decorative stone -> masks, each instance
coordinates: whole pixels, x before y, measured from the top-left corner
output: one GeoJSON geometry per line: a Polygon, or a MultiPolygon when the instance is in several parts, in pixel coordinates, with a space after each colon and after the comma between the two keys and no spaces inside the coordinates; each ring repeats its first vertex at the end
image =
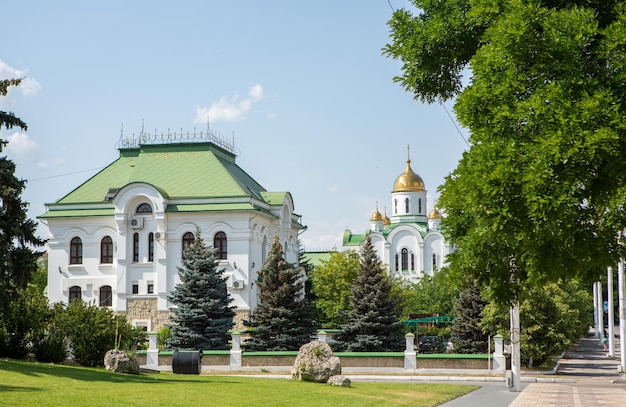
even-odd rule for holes
{"type": "Polygon", "coordinates": [[[107,369],[114,372],[134,374],[139,374],[139,364],[136,360],[132,360],[124,351],[114,349],[106,352],[104,359],[104,364],[107,369]]]}
{"type": "Polygon", "coordinates": [[[305,381],[322,383],[326,383],[330,377],[341,374],[341,367],[339,358],[333,355],[332,349],[327,343],[319,341],[314,341],[301,346],[297,357],[291,370],[292,379],[300,381],[305,381]]]}
{"type": "Polygon", "coordinates": [[[345,387],[350,387],[351,385],[351,380],[348,378],[344,376],[340,375],[336,375],[330,377],[327,382],[329,385],[345,387]]]}

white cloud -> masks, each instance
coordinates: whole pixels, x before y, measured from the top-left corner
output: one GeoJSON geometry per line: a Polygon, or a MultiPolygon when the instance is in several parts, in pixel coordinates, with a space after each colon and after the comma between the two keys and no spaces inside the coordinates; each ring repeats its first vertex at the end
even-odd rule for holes
{"type": "Polygon", "coordinates": [[[4,79],[23,78],[19,88],[24,96],[34,96],[41,89],[41,85],[32,77],[27,77],[27,71],[14,68],[5,63],[4,61],[0,60],[0,79],[4,79]]]}
{"type": "Polygon", "coordinates": [[[33,140],[25,133],[19,132],[15,132],[6,138],[8,143],[6,147],[6,151],[16,158],[21,159],[25,159],[33,157],[33,155],[37,153],[39,149],[39,145],[33,140]]]}
{"type": "Polygon", "coordinates": [[[213,103],[210,107],[197,107],[196,112],[195,123],[206,123],[208,117],[210,122],[223,121],[234,121],[241,120],[247,112],[249,112],[253,104],[264,98],[262,86],[257,84],[249,89],[248,93],[246,98],[242,99],[236,94],[230,98],[222,97],[218,101],[213,103]]]}

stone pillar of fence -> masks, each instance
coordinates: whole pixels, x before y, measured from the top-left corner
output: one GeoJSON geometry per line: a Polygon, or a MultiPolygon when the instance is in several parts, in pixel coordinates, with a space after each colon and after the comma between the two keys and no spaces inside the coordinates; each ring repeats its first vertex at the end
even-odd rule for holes
{"type": "Polygon", "coordinates": [[[493,337],[494,341],[493,366],[493,371],[496,373],[504,373],[506,368],[506,359],[504,355],[504,345],[503,341],[504,339],[502,335],[497,335],[493,337]]]}
{"type": "Polygon", "coordinates": [[[158,359],[159,355],[158,342],[158,332],[148,332],[148,342],[149,346],[146,355],[146,366],[154,368],[158,367],[158,359]]]}
{"type": "Polygon", "coordinates": [[[328,337],[327,332],[321,330],[317,332],[317,339],[318,341],[327,343],[328,341],[328,337]]]}
{"type": "Polygon", "coordinates": [[[411,333],[407,333],[405,336],[406,346],[404,353],[404,368],[413,370],[417,368],[417,364],[416,353],[414,347],[415,335],[411,333]]]}
{"type": "Polygon", "coordinates": [[[234,331],[231,333],[232,343],[230,354],[230,368],[242,368],[242,361],[241,338],[241,333],[238,331],[234,331]]]}

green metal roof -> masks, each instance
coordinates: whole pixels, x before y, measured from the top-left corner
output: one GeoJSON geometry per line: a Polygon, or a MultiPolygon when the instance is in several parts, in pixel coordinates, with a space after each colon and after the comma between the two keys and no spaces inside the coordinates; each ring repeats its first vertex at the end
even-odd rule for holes
{"type": "Polygon", "coordinates": [[[235,156],[210,142],[201,143],[152,144],[131,148],[120,149],[120,157],[115,161],[64,197],[55,203],[90,203],[103,202],[108,190],[112,188],[122,188],[136,182],[147,183],[158,189],[163,196],[170,199],[226,197],[247,196],[262,200],[263,188],[235,163],[235,156]]]}
{"type": "Polygon", "coordinates": [[[64,209],[49,211],[44,215],[40,216],[39,218],[47,219],[54,218],[67,218],[80,217],[103,216],[114,216],[114,209],[112,206],[111,208],[89,209],[64,209]]]}
{"type": "Polygon", "coordinates": [[[303,253],[303,258],[309,260],[310,263],[314,266],[318,266],[322,264],[324,262],[329,260],[331,256],[331,252],[327,251],[321,251],[317,252],[307,252],[303,253]]]}

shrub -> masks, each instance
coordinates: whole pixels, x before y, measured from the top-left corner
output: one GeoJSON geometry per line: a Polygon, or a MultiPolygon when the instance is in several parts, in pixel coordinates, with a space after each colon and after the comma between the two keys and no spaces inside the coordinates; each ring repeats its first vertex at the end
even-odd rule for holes
{"type": "Polygon", "coordinates": [[[33,344],[33,348],[32,349],[35,357],[39,362],[52,363],[59,363],[65,360],[67,356],[67,347],[64,335],[58,331],[56,332],[51,332],[33,344]]]}

